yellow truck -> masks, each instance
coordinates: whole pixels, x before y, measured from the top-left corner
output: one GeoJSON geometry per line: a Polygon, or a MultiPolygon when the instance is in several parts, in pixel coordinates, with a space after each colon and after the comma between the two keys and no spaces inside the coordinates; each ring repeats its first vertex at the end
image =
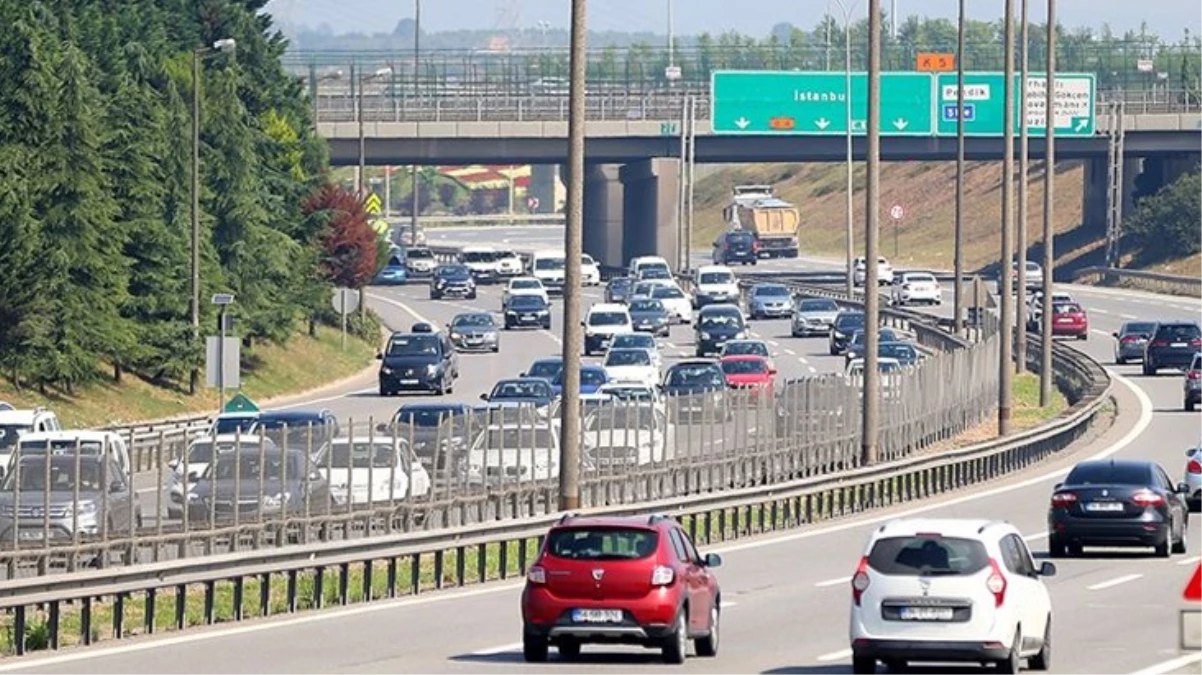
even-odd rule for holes
{"type": "Polygon", "coordinates": [[[798,233],[800,220],[799,209],[794,205],[775,196],[771,185],[742,185],[733,187],[732,201],[724,211],[724,217],[732,230],[741,230],[755,234],[759,257],[775,257],[796,258],[799,253],[798,233]]]}

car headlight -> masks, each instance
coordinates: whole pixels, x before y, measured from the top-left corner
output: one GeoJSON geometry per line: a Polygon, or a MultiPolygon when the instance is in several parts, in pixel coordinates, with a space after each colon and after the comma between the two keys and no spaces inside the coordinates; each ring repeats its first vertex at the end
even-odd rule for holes
{"type": "Polygon", "coordinates": [[[457,332],[451,332],[449,337],[453,340],[458,340],[462,338],[462,335],[457,332]]]}
{"type": "Polygon", "coordinates": [[[261,503],[263,508],[278,508],[290,502],[291,495],[287,493],[279,493],[275,495],[264,496],[261,503]]]}
{"type": "Polygon", "coordinates": [[[97,510],[97,506],[94,502],[88,501],[79,503],[76,506],[76,513],[82,515],[89,515],[94,514],[97,510]]]}
{"type": "Polygon", "coordinates": [[[734,339],[745,339],[747,335],[746,331],[745,330],[741,330],[734,334],[734,339]]]}
{"type": "Polygon", "coordinates": [[[193,492],[188,492],[186,496],[188,502],[200,501],[201,497],[197,494],[193,492]]]}
{"type": "Polygon", "coordinates": [[[846,335],[836,330],[831,334],[836,338],[838,339],[842,339],[846,337],[846,335]]]}
{"type": "Polygon", "coordinates": [[[495,332],[490,332],[485,334],[485,340],[489,342],[496,342],[498,339],[498,334],[495,332]]]}
{"type": "Polygon", "coordinates": [[[429,376],[433,376],[437,374],[439,369],[439,364],[429,364],[427,367],[427,373],[429,376]]]}
{"type": "Polygon", "coordinates": [[[384,374],[392,374],[393,370],[392,368],[386,366],[382,366],[380,371],[384,374]]]}
{"type": "Polygon", "coordinates": [[[703,340],[707,340],[711,339],[711,335],[707,332],[701,332],[699,337],[703,340]]]}

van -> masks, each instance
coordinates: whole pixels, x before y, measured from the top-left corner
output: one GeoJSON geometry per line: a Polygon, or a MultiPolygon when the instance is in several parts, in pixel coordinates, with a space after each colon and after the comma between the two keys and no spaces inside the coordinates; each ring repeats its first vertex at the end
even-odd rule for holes
{"type": "Polygon", "coordinates": [[[598,303],[591,306],[584,322],[584,352],[587,357],[596,352],[604,352],[617,334],[633,332],[633,325],[630,315],[626,306],[621,304],[598,303]]]}
{"type": "Polygon", "coordinates": [[[566,260],[562,250],[541,250],[534,253],[531,260],[531,275],[541,281],[548,294],[553,295],[562,295],[564,289],[566,260]]]}
{"type": "Polygon", "coordinates": [[[659,256],[640,256],[632,259],[628,267],[630,276],[636,279],[640,279],[640,273],[643,269],[650,268],[656,268],[664,270],[671,276],[671,268],[666,260],[659,256]]]}

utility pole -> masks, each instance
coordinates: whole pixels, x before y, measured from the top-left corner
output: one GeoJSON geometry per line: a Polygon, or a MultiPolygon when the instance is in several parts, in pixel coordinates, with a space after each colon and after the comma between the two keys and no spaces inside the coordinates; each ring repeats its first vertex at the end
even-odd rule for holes
{"type": "Polygon", "coordinates": [[[688,137],[687,186],[685,212],[685,239],[684,243],[685,251],[686,270],[691,270],[691,259],[692,251],[691,242],[693,231],[693,218],[695,185],[694,181],[696,140],[695,133],[696,109],[697,101],[695,96],[689,95],[688,137]]]}
{"type": "MultiPolygon", "coordinates": [[[[195,49],[192,56],[192,72],[193,86],[192,97],[191,190],[190,231],[191,239],[190,284],[191,295],[190,304],[192,329],[194,344],[200,345],[200,239],[199,206],[200,181],[199,176],[200,165],[199,156],[200,96],[200,63],[202,50],[195,49]]],[[[195,367],[191,369],[189,381],[189,392],[194,395],[199,384],[199,371],[195,367]]]]}
{"type": "Polygon", "coordinates": [[[1012,235],[1014,220],[1013,206],[1014,188],[1014,126],[1013,122],[1014,98],[1014,0],[1005,0],[1004,46],[1005,60],[1003,108],[1006,112],[1004,119],[1001,248],[1000,260],[1001,280],[999,286],[1001,325],[1001,339],[999,359],[998,402],[998,433],[1002,436],[1008,435],[1010,430],[1014,368],[1013,363],[1014,299],[1012,295],[1013,263],[1014,257],[1012,235]]]}
{"type": "Polygon", "coordinates": [[[954,220],[954,271],[953,300],[953,326],[956,334],[961,334],[964,330],[963,265],[963,220],[964,198],[965,148],[964,99],[964,64],[966,21],[966,0],[959,0],[956,61],[957,75],[957,113],[956,117],[957,135],[957,147],[954,220]]]}
{"type": "Polygon", "coordinates": [[[689,99],[687,94],[682,98],[680,125],[680,165],[677,184],[677,260],[676,271],[683,271],[687,266],[687,260],[685,252],[685,209],[686,195],[685,186],[688,140],[687,128],[689,109],[689,99]]]}
{"type": "Polygon", "coordinates": [[[855,0],[835,0],[844,15],[845,61],[845,125],[845,235],[846,293],[850,298],[854,292],[853,274],[854,270],[854,187],[853,122],[851,72],[850,17],[857,3],[855,0]]]}
{"type": "Polygon", "coordinates": [[[358,145],[358,161],[356,175],[356,196],[362,200],[365,194],[364,187],[366,181],[365,170],[365,132],[364,125],[363,92],[366,79],[360,74],[356,75],[352,64],[352,75],[353,79],[357,77],[356,110],[358,145]]]}
{"type": "Polygon", "coordinates": [[[1025,312],[1027,296],[1026,288],[1027,278],[1026,274],[1028,239],[1028,185],[1029,163],[1028,96],[1029,61],[1029,0],[1021,0],[1020,21],[1020,81],[1018,110],[1020,139],[1017,245],[1017,281],[1015,307],[1015,371],[1020,374],[1026,372],[1027,333],[1025,312]]]}
{"type": "Polygon", "coordinates": [[[1040,397],[1041,408],[1050,405],[1052,398],[1052,333],[1051,329],[1053,277],[1054,271],[1054,247],[1053,224],[1055,161],[1055,114],[1056,32],[1055,0],[1048,0],[1047,9],[1046,41],[1047,51],[1045,97],[1045,154],[1043,228],[1043,265],[1041,322],[1040,397]]]}
{"type": "Polygon", "coordinates": [[[869,26],[869,55],[867,91],[868,95],[866,124],[867,142],[866,233],[866,276],[864,294],[865,318],[865,336],[861,459],[863,465],[873,465],[879,461],[878,432],[880,377],[878,361],[879,319],[879,267],[877,263],[879,243],[880,137],[881,19],[881,0],[868,0],[869,26]]]}
{"type": "Polygon", "coordinates": [[[580,431],[580,377],[582,342],[581,272],[583,219],[586,56],[586,0],[572,0],[571,4],[567,219],[565,245],[565,274],[562,354],[563,358],[563,380],[560,419],[559,508],[564,511],[579,509],[580,503],[581,438],[580,431]]]}
{"type": "MultiPolygon", "coordinates": [[[[414,13],[415,17],[414,30],[413,73],[414,80],[413,85],[413,96],[416,103],[419,94],[420,64],[421,0],[414,0],[414,13]]],[[[417,164],[412,164],[411,169],[411,218],[410,223],[411,231],[410,244],[416,247],[418,240],[419,192],[419,174],[417,164]]]]}

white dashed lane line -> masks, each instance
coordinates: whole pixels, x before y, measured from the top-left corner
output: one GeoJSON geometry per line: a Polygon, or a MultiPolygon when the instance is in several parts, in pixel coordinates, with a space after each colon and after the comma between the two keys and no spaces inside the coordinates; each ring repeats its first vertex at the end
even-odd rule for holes
{"type": "Polygon", "coordinates": [[[1093,591],[1102,590],[1140,579],[1145,575],[1136,573],[1125,575],[1099,583],[1088,586],[1087,590],[1093,591]]]}

